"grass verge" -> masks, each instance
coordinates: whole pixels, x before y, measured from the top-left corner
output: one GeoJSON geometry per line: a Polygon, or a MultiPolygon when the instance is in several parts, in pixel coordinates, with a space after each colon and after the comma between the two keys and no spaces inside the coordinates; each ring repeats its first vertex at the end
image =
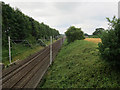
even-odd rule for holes
{"type": "Polygon", "coordinates": [[[120,80],[119,75],[120,77],[120,71],[118,70],[117,70],[107,62],[99,57],[99,53],[97,48],[97,44],[83,40],[78,40],[68,45],[66,41],[65,41],[63,46],[52,65],[48,70],[46,74],[43,78],[41,82],[38,86],[38,88],[114,88],[119,87],[120,89],[120,80]]]}
{"type": "MultiPolygon", "coordinates": [[[[39,45],[32,45],[32,48],[27,46],[25,46],[22,44],[12,44],[11,53],[12,58],[12,62],[16,61],[17,60],[23,60],[29,56],[39,51],[44,48],[45,47],[43,47],[39,45]]],[[[6,67],[9,63],[9,53],[8,48],[1,47],[3,48],[2,51],[2,64],[3,62],[6,67]]],[[[44,42],[48,45],[50,44],[50,41],[48,41],[44,42]]],[[[56,40],[53,40],[54,43],[56,40]]]]}

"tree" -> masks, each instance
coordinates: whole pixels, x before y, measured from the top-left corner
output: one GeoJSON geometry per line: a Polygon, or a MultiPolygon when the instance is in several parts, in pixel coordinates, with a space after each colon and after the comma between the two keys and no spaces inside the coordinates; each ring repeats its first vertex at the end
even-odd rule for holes
{"type": "Polygon", "coordinates": [[[93,35],[97,35],[102,34],[102,32],[106,31],[102,28],[96,28],[95,32],[93,32],[93,35]]]}
{"type": "Polygon", "coordinates": [[[90,35],[86,33],[83,35],[88,36],[90,35]]]}
{"type": "Polygon", "coordinates": [[[81,28],[75,28],[74,26],[70,26],[72,27],[69,27],[67,31],[64,33],[66,34],[68,43],[73,42],[76,40],[81,40],[85,38],[84,35],[83,30],[82,32],[81,28]]]}
{"type": "Polygon", "coordinates": [[[102,41],[103,42],[98,44],[99,48],[99,51],[102,57],[107,60],[112,61],[116,61],[114,62],[120,63],[120,20],[114,17],[113,16],[113,20],[111,20],[107,18],[109,23],[109,27],[107,31],[104,32],[101,38],[102,41]]]}
{"type": "Polygon", "coordinates": [[[7,46],[8,42],[8,36],[12,37],[11,38],[11,39],[16,40],[24,40],[26,39],[30,41],[28,42],[33,42],[39,39],[40,38],[44,38],[42,37],[49,38],[51,36],[55,36],[59,35],[59,34],[58,30],[51,28],[47,25],[43,23],[40,23],[32,18],[33,17],[30,17],[21,12],[18,8],[16,9],[13,8],[8,5],[10,4],[4,4],[6,3],[2,2],[2,44],[3,46],[7,46]]]}

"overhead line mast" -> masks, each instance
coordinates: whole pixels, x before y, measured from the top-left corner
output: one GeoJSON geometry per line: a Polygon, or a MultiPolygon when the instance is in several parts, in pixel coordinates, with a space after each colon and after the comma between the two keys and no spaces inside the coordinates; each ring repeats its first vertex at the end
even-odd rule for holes
{"type": "Polygon", "coordinates": [[[118,3],[118,17],[120,20],[120,0],[118,3]]]}

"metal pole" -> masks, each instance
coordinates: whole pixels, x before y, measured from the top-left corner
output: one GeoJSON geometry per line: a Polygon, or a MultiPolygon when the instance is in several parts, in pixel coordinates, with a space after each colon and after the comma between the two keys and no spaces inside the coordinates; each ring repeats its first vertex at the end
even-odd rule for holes
{"type": "Polygon", "coordinates": [[[8,36],[8,40],[9,46],[9,61],[11,65],[11,52],[10,41],[10,36],[8,36]]]}
{"type": "Polygon", "coordinates": [[[50,36],[50,43],[51,41],[50,50],[50,66],[52,63],[52,36],[50,36]]]}
{"type": "Polygon", "coordinates": [[[120,0],[118,3],[118,17],[120,20],[120,0]]]}
{"type": "Polygon", "coordinates": [[[61,40],[61,45],[60,48],[62,45],[62,37],[61,40]]]}

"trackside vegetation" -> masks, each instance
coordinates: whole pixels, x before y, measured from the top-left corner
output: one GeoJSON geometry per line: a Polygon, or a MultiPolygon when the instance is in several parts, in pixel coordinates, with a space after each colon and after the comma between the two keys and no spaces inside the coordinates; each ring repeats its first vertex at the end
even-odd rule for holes
{"type": "MultiPolygon", "coordinates": [[[[12,62],[19,60],[23,60],[29,56],[39,51],[44,48],[45,47],[43,47],[39,45],[34,45],[32,48],[24,46],[23,44],[16,44],[18,45],[14,44],[12,45],[11,54],[12,58],[12,62]]],[[[8,49],[3,48],[2,55],[2,64],[3,62],[5,66],[9,65],[9,59],[8,55],[9,55],[8,49]]]]}
{"type": "Polygon", "coordinates": [[[55,37],[59,35],[59,34],[58,30],[55,29],[50,27],[42,22],[43,23],[40,23],[31,17],[28,16],[21,12],[18,8],[13,8],[9,6],[11,5],[7,4],[4,4],[6,3],[2,2],[2,45],[5,47],[9,47],[7,46],[8,44],[8,36],[10,36],[12,40],[27,40],[32,44],[36,43],[38,39],[43,39],[41,38],[49,39],[50,36],[54,36],[55,37]]]}
{"type": "Polygon", "coordinates": [[[107,17],[109,24],[109,29],[103,33],[102,37],[101,38],[102,42],[98,44],[99,46],[99,50],[102,57],[110,62],[113,61],[117,64],[119,64],[120,66],[120,20],[118,19],[117,19],[114,15],[113,20],[111,20],[108,18],[107,17]]]}
{"type": "Polygon", "coordinates": [[[9,5],[10,4],[6,4],[3,2],[1,2],[2,10],[2,63],[5,63],[3,64],[8,65],[9,63],[9,53],[8,40],[8,36],[10,36],[11,51],[12,61],[21,60],[22,60],[43,48],[41,44],[40,45],[40,40],[43,41],[43,44],[47,44],[49,41],[50,36],[53,36],[53,38],[58,39],[60,34],[59,34],[58,30],[55,29],[50,27],[42,22],[43,23],[40,23],[31,17],[26,15],[19,10],[18,8],[14,8],[9,5]],[[28,42],[23,42],[26,41],[28,42]],[[29,47],[28,45],[29,43],[29,47]]]}
{"type": "Polygon", "coordinates": [[[68,43],[74,42],[76,40],[81,40],[85,39],[84,34],[84,32],[80,29],[82,28],[77,28],[74,26],[70,26],[72,27],[69,27],[67,31],[64,33],[66,34],[68,43]]]}
{"type": "MultiPolygon", "coordinates": [[[[93,35],[87,35],[89,34],[83,32],[81,28],[77,28],[74,26],[69,27],[65,33],[66,37],[66,39],[61,49],[57,55],[51,66],[48,69],[48,70],[42,79],[38,86],[38,88],[120,88],[120,19],[118,19],[114,16],[112,21],[108,17],[107,19],[109,23],[109,26],[107,30],[103,28],[96,28],[95,32],[93,32],[93,35]],[[85,36],[87,37],[85,40],[85,36]]],[[[46,46],[50,44],[50,36],[54,37],[53,38],[53,42],[63,36],[59,34],[59,31],[55,29],[50,27],[42,22],[40,23],[31,17],[26,15],[19,10],[18,8],[14,8],[10,7],[10,5],[3,2],[1,2],[2,6],[2,39],[2,63],[6,65],[5,66],[9,67],[9,50],[11,50],[12,62],[19,60],[23,60],[29,56],[39,51],[45,47],[46,46]],[[8,45],[8,36],[10,36],[10,40],[9,41],[11,46],[9,48],[8,45]]]]}
{"type": "Polygon", "coordinates": [[[109,63],[99,57],[99,52],[97,44],[95,43],[83,40],[77,40],[69,44],[67,44],[67,40],[66,39],[62,48],[54,61],[53,65],[51,66],[41,82],[38,86],[40,88],[115,88],[119,87],[120,89],[120,80],[119,75],[120,77],[120,71],[113,66],[111,66],[111,63],[109,63]]]}

